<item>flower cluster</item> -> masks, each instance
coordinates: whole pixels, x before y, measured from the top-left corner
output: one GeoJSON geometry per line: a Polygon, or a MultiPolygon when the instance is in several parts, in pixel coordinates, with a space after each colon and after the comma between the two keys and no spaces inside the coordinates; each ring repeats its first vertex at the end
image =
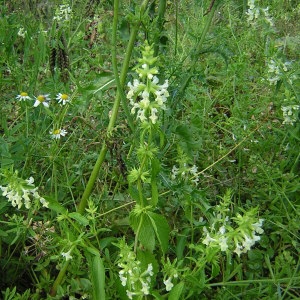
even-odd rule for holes
{"type": "Polygon", "coordinates": [[[274,27],[274,23],[272,18],[269,13],[269,7],[265,8],[259,8],[255,6],[255,0],[248,0],[248,9],[246,13],[248,17],[247,20],[248,23],[252,25],[255,25],[257,20],[258,20],[261,13],[262,13],[264,17],[263,20],[264,21],[270,25],[270,27],[274,27]]]}
{"type": "Polygon", "coordinates": [[[230,217],[228,214],[230,209],[223,203],[217,206],[208,230],[206,226],[203,227],[203,232],[205,236],[201,242],[208,247],[216,249],[216,248],[224,252],[229,251],[233,251],[239,256],[243,253],[245,253],[251,249],[260,238],[259,234],[261,234],[265,231],[262,228],[264,219],[257,219],[256,214],[258,209],[252,209],[241,214],[237,213],[235,217],[230,217]]]}
{"type": "Polygon", "coordinates": [[[289,105],[287,106],[282,106],[281,109],[283,113],[283,117],[284,119],[283,124],[292,125],[298,120],[298,116],[300,108],[300,106],[298,105],[289,105]]]}
{"type": "Polygon", "coordinates": [[[17,207],[19,209],[24,205],[27,210],[32,206],[32,201],[34,200],[38,203],[42,204],[43,207],[48,207],[48,202],[42,197],[41,197],[37,191],[38,188],[33,185],[34,180],[32,176],[28,180],[24,180],[18,177],[18,172],[16,171],[14,172],[10,171],[6,171],[1,174],[5,178],[7,183],[6,186],[0,186],[2,192],[2,196],[5,196],[12,205],[13,207],[17,207]]]}
{"type": "Polygon", "coordinates": [[[283,77],[285,72],[286,73],[288,71],[289,67],[291,64],[292,63],[288,62],[283,63],[279,61],[275,61],[274,59],[270,59],[268,63],[267,62],[268,72],[269,75],[268,80],[270,85],[276,85],[278,81],[280,81],[283,77]]]}
{"type": "Polygon", "coordinates": [[[150,120],[152,124],[156,123],[158,119],[158,113],[162,110],[166,110],[166,106],[165,104],[169,95],[167,88],[168,88],[168,79],[161,85],[159,84],[159,80],[156,74],[158,74],[158,67],[151,67],[157,60],[157,58],[153,57],[154,50],[147,44],[143,47],[142,53],[143,57],[139,60],[140,66],[135,69],[140,79],[134,79],[132,84],[130,81],[128,84],[129,90],[127,94],[127,100],[128,98],[132,107],[131,114],[137,113],[137,117],[142,123],[150,120]]]}
{"type": "Polygon", "coordinates": [[[199,181],[198,168],[195,164],[191,167],[186,164],[188,163],[183,163],[182,165],[178,167],[174,165],[172,169],[172,171],[171,178],[174,180],[178,177],[182,179],[187,179],[187,178],[196,185],[197,185],[199,181]]]}
{"type": "Polygon", "coordinates": [[[65,22],[70,20],[72,16],[72,11],[68,4],[63,4],[58,6],[60,7],[56,9],[55,16],[54,15],[53,20],[57,20],[59,22],[65,22]]]}
{"type": "Polygon", "coordinates": [[[120,257],[118,265],[121,269],[119,272],[119,277],[123,286],[127,288],[126,292],[129,299],[133,299],[134,296],[142,296],[150,294],[150,290],[151,278],[154,274],[153,271],[153,267],[150,262],[145,269],[142,264],[139,260],[136,259],[136,255],[126,243],[123,239],[120,243],[120,257]]]}

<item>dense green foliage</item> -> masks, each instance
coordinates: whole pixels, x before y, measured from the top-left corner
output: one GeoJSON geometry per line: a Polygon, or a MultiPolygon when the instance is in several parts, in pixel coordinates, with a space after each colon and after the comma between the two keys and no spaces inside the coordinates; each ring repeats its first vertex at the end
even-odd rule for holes
{"type": "Polygon", "coordinates": [[[299,120],[300,98],[300,27],[299,23],[300,5],[295,0],[135,0],[115,1],[85,0],[21,1],[14,0],[0,2],[0,82],[1,86],[0,161],[0,299],[278,299],[300,299],[300,179],[300,125],[299,120]]]}

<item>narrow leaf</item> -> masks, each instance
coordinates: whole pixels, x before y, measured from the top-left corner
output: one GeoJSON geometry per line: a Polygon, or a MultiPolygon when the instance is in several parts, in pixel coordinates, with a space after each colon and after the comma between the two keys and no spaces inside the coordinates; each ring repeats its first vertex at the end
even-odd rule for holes
{"type": "Polygon", "coordinates": [[[102,259],[99,255],[94,255],[92,259],[91,277],[93,288],[93,299],[105,300],[105,271],[102,259]]]}

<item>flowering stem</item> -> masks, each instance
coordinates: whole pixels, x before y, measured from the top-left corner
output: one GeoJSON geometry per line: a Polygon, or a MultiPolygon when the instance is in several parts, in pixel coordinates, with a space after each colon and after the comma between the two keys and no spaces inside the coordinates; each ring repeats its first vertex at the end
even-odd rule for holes
{"type": "MultiPolygon", "coordinates": [[[[101,150],[90,177],[78,207],[78,212],[82,214],[84,211],[87,204],[87,201],[92,191],[100,169],[102,164],[104,160],[108,149],[106,143],[106,139],[103,143],[101,150]]],[[[126,51],[126,54],[122,68],[120,76],[120,82],[121,88],[125,82],[131,56],[134,45],[140,24],[140,21],[134,24],[130,37],[126,51]]],[[[113,108],[112,113],[109,124],[107,128],[107,139],[111,136],[116,120],[121,99],[120,94],[121,93],[117,93],[113,108]]],[[[145,11],[149,0],[144,0],[141,5],[140,14],[142,15],[145,11]]],[[[112,29],[117,30],[116,26],[112,29]]],[[[117,0],[114,2],[118,2],[117,0]]]]}

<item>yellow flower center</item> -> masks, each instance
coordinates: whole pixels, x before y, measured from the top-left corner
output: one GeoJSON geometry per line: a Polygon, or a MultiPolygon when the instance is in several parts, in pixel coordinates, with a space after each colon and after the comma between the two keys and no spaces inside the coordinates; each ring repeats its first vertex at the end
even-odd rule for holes
{"type": "Polygon", "coordinates": [[[62,94],[61,97],[62,100],[66,100],[70,97],[66,94],[62,94]]]}
{"type": "Polygon", "coordinates": [[[45,96],[41,95],[40,94],[37,98],[38,101],[40,102],[44,102],[45,100],[45,96]]]}
{"type": "Polygon", "coordinates": [[[53,131],[53,134],[56,135],[60,134],[60,129],[57,129],[53,131]]]}
{"type": "Polygon", "coordinates": [[[21,91],[20,96],[25,97],[29,96],[28,95],[26,92],[22,92],[21,91]]]}

